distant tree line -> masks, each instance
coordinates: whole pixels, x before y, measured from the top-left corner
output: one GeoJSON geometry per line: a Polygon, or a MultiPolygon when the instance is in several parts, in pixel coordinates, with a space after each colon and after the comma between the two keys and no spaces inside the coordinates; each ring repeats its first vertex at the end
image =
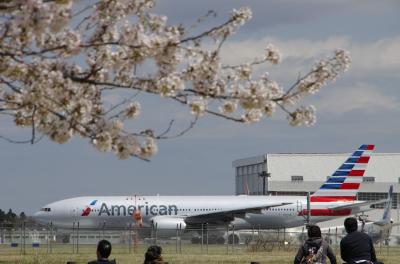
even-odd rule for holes
{"type": "Polygon", "coordinates": [[[0,224],[5,224],[14,225],[22,222],[27,220],[26,214],[23,212],[22,212],[18,215],[11,210],[13,209],[9,209],[8,212],[6,212],[0,209],[0,224]]]}

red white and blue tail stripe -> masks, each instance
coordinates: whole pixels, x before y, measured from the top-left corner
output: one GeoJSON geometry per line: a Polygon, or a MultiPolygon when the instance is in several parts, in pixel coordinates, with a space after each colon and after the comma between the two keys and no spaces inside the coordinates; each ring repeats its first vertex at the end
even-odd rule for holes
{"type": "Polygon", "coordinates": [[[347,159],[328,179],[310,198],[310,202],[331,202],[350,201],[354,201],[363,177],[372,152],[374,149],[374,145],[364,144],[347,159]]]}

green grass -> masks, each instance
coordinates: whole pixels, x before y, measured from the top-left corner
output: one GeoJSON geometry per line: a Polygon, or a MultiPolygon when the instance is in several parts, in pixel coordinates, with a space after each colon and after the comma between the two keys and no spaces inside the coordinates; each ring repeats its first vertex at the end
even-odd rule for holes
{"type": "MultiPolygon", "coordinates": [[[[283,248],[269,248],[261,251],[253,252],[245,246],[240,245],[235,247],[223,245],[212,245],[208,246],[208,254],[206,244],[201,250],[201,245],[182,245],[182,253],[176,253],[176,245],[172,244],[162,245],[164,260],[174,264],[193,263],[203,264],[207,263],[236,264],[249,263],[252,261],[257,261],[261,263],[293,263],[293,258],[297,251],[297,247],[283,248]]],[[[95,245],[80,246],[79,254],[72,254],[72,245],[58,245],[54,247],[52,253],[47,253],[47,248],[34,249],[26,247],[26,255],[21,255],[21,248],[11,248],[5,245],[0,245],[0,264],[4,263],[11,264],[50,264],[67,263],[67,261],[73,261],[79,264],[87,263],[90,260],[95,259],[95,245]]],[[[147,247],[146,245],[140,245],[137,249],[132,249],[130,254],[126,245],[115,245],[111,257],[116,259],[118,264],[124,264],[143,263],[144,252],[147,247]]],[[[394,264],[400,262],[400,247],[381,248],[377,245],[376,250],[378,254],[378,258],[386,264],[394,264]]],[[[341,263],[340,256],[337,255],[338,263],[341,263]]]]}

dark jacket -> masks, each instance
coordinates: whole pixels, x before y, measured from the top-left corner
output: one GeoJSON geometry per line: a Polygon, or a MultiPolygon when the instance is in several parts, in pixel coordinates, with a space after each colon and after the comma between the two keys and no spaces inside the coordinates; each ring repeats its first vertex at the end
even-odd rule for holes
{"type": "Polygon", "coordinates": [[[294,260],[294,264],[299,264],[309,253],[311,249],[315,255],[316,254],[318,250],[322,245],[324,246],[321,259],[319,262],[322,263],[326,263],[326,257],[328,257],[330,261],[331,264],[336,264],[336,258],[331,247],[325,241],[324,243],[322,238],[310,238],[305,241],[305,242],[299,249],[297,255],[296,255],[294,260]]]}
{"type": "Polygon", "coordinates": [[[357,231],[355,231],[348,234],[342,239],[340,243],[341,257],[345,262],[349,263],[353,263],[358,260],[368,260],[373,262],[377,261],[373,244],[372,239],[367,234],[357,231]]]}
{"type": "Polygon", "coordinates": [[[97,260],[96,260],[88,262],[88,264],[116,264],[116,261],[115,260],[99,259],[97,260]]]}

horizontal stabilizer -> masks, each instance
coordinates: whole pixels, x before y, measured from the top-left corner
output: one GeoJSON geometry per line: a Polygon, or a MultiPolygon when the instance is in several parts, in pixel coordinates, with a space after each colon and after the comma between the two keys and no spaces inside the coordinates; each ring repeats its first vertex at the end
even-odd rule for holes
{"type": "MultiPolygon", "coordinates": [[[[344,205],[334,206],[328,207],[328,209],[336,210],[347,209],[351,209],[361,207],[368,206],[385,203],[389,201],[389,199],[380,199],[382,200],[372,201],[354,201],[354,203],[344,205]]],[[[367,210],[371,210],[374,208],[370,208],[367,210]]]]}

